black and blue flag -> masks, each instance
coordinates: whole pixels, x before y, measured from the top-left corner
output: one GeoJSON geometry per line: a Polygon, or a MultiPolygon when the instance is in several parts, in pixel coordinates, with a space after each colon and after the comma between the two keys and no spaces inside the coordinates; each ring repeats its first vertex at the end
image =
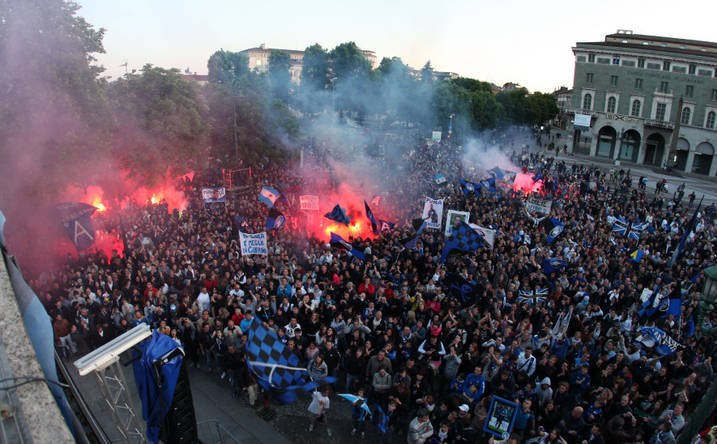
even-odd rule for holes
{"type": "Polygon", "coordinates": [[[272,207],[269,212],[266,223],[266,230],[277,230],[283,227],[286,221],[285,216],[279,211],[276,208],[272,207]]]}
{"type": "Polygon", "coordinates": [[[336,378],[328,377],[313,381],[306,369],[300,367],[300,361],[298,356],[280,340],[274,331],[265,327],[256,317],[249,326],[248,337],[246,345],[246,359],[248,368],[256,377],[259,384],[266,390],[271,393],[276,401],[283,403],[288,403],[297,399],[300,394],[306,393],[322,385],[336,382],[336,378]]]}
{"type": "Polygon", "coordinates": [[[454,227],[450,238],[447,240],[439,261],[439,263],[444,263],[449,253],[455,249],[466,252],[474,252],[484,243],[481,235],[464,222],[460,221],[458,226],[454,227]]]}
{"type": "Polygon", "coordinates": [[[371,210],[366,201],[364,201],[366,214],[367,218],[370,220],[373,233],[378,235],[379,231],[378,226],[375,218],[372,211],[371,210]]]}
{"type": "Polygon", "coordinates": [[[69,202],[56,205],[57,212],[60,220],[66,230],[69,237],[75,246],[77,250],[83,250],[89,248],[94,242],[95,232],[91,218],[96,210],[94,206],[83,203],[73,203],[69,202]]]}
{"type": "Polygon", "coordinates": [[[563,232],[565,227],[562,222],[555,218],[550,219],[545,221],[547,236],[548,243],[550,244],[556,240],[563,232]]]}
{"type": "Polygon", "coordinates": [[[365,262],[365,257],[364,253],[357,249],[350,243],[345,240],[340,236],[332,232],[330,242],[335,247],[347,250],[351,255],[365,262]]]}
{"type": "Polygon", "coordinates": [[[325,214],[324,218],[325,217],[348,226],[350,224],[351,220],[346,214],[344,209],[343,209],[337,204],[332,210],[331,212],[325,214]]]}
{"type": "Polygon", "coordinates": [[[546,275],[551,274],[564,268],[568,266],[568,262],[560,259],[554,258],[548,258],[543,261],[542,267],[543,271],[546,275]]]}

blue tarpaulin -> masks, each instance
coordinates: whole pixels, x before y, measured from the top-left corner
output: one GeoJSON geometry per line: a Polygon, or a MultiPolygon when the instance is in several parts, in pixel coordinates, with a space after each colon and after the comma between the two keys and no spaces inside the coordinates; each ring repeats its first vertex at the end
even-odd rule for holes
{"type": "Polygon", "coordinates": [[[136,383],[142,404],[143,418],[147,423],[147,437],[150,443],[157,443],[159,439],[160,424],[168,412],[171,405],[184,354],[180,345],[168,336],[155,331],[151,337],[136,346],[142,351],[142,356],[133,364],[136,383]],[[178,348],[183,352],[176,355],[159,367],[159,379],[155,374],[154,362],[178,348]]]}

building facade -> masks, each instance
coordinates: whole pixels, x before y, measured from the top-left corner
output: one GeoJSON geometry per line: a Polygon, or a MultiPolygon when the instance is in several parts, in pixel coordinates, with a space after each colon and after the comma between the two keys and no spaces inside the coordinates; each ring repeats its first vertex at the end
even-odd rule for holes
{"type": "Polygon", "coordinates": [[[642,164],[660,166],[668,165],[686,172],[715,176],[717,172],[715,153],[717,142],[717,43],[634,34],[630,31],[620,31],[606,36],[603,42],[579,42],[572,48],[575,58],[574,84],[567,113],[574,117],[573,138],[570,148],[576,153],[642,164]]]}
{"type": "MultiPolygon", "coordinates": [[[[290,64],[289,69],[291,76],[291,81],[298,85],[300,84],[303,61],[304,51],[272,48],[267,48],[263,43],[259,47],[247,49],[239,52],[246,55],[248,59],[249,69],[261,73],[267,72],[268,68],[269,57],[273,51],[279,51],[287,53],[290,58],[290,64]]],[[[376,64],[376,55],[374,51],[366,50],[361,50],[362,55],[369,61],[373,70],[376,64]]]]}

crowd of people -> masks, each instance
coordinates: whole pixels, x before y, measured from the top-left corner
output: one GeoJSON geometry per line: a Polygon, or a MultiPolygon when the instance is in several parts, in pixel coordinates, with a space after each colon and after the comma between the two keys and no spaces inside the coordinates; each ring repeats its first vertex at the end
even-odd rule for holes
{"type": "Polygon", "coordinates": [[[486,170],[465,168],[458,148],[420,146],[405,155],[403,173],[384,179],[394,182],[375,213],[397,225],[374,237],[348,240],[366,256],[365,262],[306,233],[292,195],[308,193],[306,178],[290,169],[254,170],[250,192],[229,196],[226,207],[205,209],[199,190],[212,182],[201,174],[182,184],[191,203],[185,211],[169,211],[166,205],[140,205],[121,211],[126,248],[121,255],[84,254],[32,283],[52,318],[58,349],[78,356],[143,322],[183,345],[188,363],[229,379],[235,396],[248,395],[253,405],[260,391],[245,361],[244,348],[250,323],[258,319],[295,352],[313,377],[335,376],[338,382],[313,394],[310,407],[312,432],[332,433],[330,401],[337,392],[363,397],[353,405],[352,433],[361,438],[371,428],[383,442],[438,443],[508,442],[561,443],[674,443],[714,378],[715,339],[705,332],[714,326],[715,313],[697,313],[706,267],[715,264],[716,213],[713,206],[702,205],[695,220],[685,202],[615,181],[611,173],[592,166],[574,165],[540,154],[513,154],[513,163],[543,178],[542,198],[552,198],[551,217],[564,224],[564,231],[550,243],[544,225],[524,209],[524,196],[498,181],[495,191],[467,192],[458,179],[478,182],[486,170]],[[470,222],[497,231],[494,245],[449,255],[445,264],[439,261],[446,239],[442,230],[423,230],[416,242],[405,246],[417,234],[410,221],[420,216],[425,196],[444,199],[444,208],[470,212],[470,222]],[[284,228],[269,232],[269,256],[241,256],[237,232],[264,232],[267,209],[256,197],[264,184],[276,187],[290,198],[276,203],[288,220],[284,228]],[[494,436],[483,429],[494,395],[517,404],[510,436],[494,436]],[[680,345],[663,355],[639,337],[641,326],[657,327],[680,345]],[[613,230],[612,219],[650,224],[636,239],[613,230]],[[679,317],[657,307],[670,298],[682,300],[679,317]],[[547,258],[565,261],[566,267],[548,274],[542,265],[547,258]],[[684,236],[684,251],[672,266],[668,264],[684,236]],[[448,181],[438,184],[433,177],[440,172],[448,181]],[[639,261],[630,253],[641,251],[639,261]]]}

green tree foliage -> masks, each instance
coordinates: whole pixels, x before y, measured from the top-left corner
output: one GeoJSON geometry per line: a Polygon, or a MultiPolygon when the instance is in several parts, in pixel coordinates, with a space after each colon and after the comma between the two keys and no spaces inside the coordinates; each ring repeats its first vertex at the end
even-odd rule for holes
{"type": "Polygon", "coordinates": [[[371,70],[370,62],[366,59],[354,41],[347,43],[343,43],[335,47],[329,54],[331,70],[333,74],[339,82],[351,79],[362,79],[367,78],[371,70]]]}
{"type": "Polygon", "coordinates": [[[272,92],[274,97],[286,103],[289,103],[289,94],[291,79],[291,75],[289,70],[291,62],[289,54],[283,51],[273,50],[268,59],[268,77],[272,92]]]}
{"type": "Polygon", "coordinates": [[[327,88],[330,77],[330,69],[329,56],[328,52],[317,43],[305,49],[302,64],[301,83],[302,87],[311,91],[319,91],[327,88]]]}
{"type": "MultiPolygon", "coordinates": [[[[18,184],[26,180],[32,183],[42,182],[49,189],[57,189],[83,170],[89,160],[88,153],[93,152],[97,156],[105,152],[108,146],[103,134],[113,124],[111,114],[105,105],[104,88],[105,82],[97,78],[103,70],[95,65],[95,54],[104,52],[102,41],[104,30],[94,28],[76,13],[80,8],[76,3],[57,0],[0,0],[0,86],[0,155],[4,160],[0,165],[0,182],[18,184]]],[[[12,195],[4,185],[8,196],[12,195]]]]}
{"type": "Polygon", "coordinates": [[[524,88],[517,88],[507,91],[501,91],[497,96],[497,101],[505,108],[506,117],[510,123],[532,125],[539,125],[554,117],[558,111],[555,98],[552,94],[546,94],[538,92],[531,94],[524,88]]]}
{"type": "Polygon", "coordinates": [[[108,96],[117,116],[118,130],[121,135],[115,148],[126,169],[139,176],[146,182],[151,182],[157,175],[167,171],[179,173],[202,167],[198,162],[205,157],[209,127],[208,108],[199,95],[196,86],[193,82],[185,81],[176,69],[166,69],[145,65],[138,74],[129,74],[111,83],[108,90],[108,96]]]}
{"type": "Polygon", "coordinates": [[[246,55],[236,52],[225,51],[222,49],[211,55],[208,61],[208,77],[211,82],[224,85],[232,89],[241,87],[241,83],[247,80],[250,74],[248,63],[248,59],[246,55]]]}

